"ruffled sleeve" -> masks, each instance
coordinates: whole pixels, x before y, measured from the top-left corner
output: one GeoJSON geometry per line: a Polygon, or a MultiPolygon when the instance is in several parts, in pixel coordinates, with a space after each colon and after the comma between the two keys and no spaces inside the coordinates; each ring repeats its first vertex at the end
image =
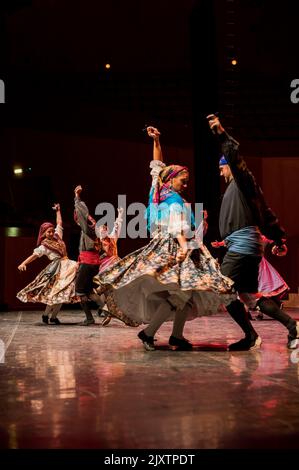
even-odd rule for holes
{"type": "Polygon", "coordinates": [[[55,229],[55,234],[57,234],[62,240],[63,238],[63,227],[61,225],[57,225],[55,229]]]}
{"type": "Polygon", "coordinates": [[[114,238],[114,239],[118,240],[119,237],[121,232],[122,225],[123,219],[121,215],[119,215],[115,221],[113,229],[109,236],[110,238],[114,238]]]}
{"type": "Polygon", "coordinates": [[[155,186],[157,183],[158,177],[163,168],[166,166],[162,161],[158,160],[153,160],[150,162],[150,166],[151,170],[150,173],[152,177],[152,186],[155,186]]]}
{"type": "Polygon", "coordinates": [[[47,251],[48,251],[46,247],[42,245],[39,246],[33,250],[33,254],[37,255],[38,257],[42,257],[43,255],[47,255],[47,251]]]}

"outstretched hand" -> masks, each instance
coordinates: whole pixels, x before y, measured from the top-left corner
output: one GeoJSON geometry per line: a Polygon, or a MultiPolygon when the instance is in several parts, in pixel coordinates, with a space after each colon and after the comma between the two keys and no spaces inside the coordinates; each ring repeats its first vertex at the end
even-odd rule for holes
{"type": "Polygon", "coordinates": [[[215,242],[211,242],[211,246],[214,248],[219,248],[224,246],[224,242],[223,241],[219,242],[220,241],[213,241],[215,242]]]}
{"type": "Polygon", "coordinates": [[[274,245],[271,250],[273,255],[281,257],[286,255],[288,251],[288,249],[286,245],[284,244],[280,246],[274,245]]]}
{"type": "Polygon", "coordinates": [[[80,197],[80,195],[82,191],[83,190],[81,185],[80,185],[76,186],[76,187],[74,191],[76,197],[80,197]]]}
{"type": "Polygon", "coordinates": [[[155,140],[159,139],[160,134],[161,135],[157,128],[156,128],[152,126],[148,126],[146,129],[149,137],[153,138],[155,140]]]}
{"type": "Polygon", "coordinates": [[[60,204],[59,203],[55,203],[53,207],[51,208],[57,212],[60,211],[60,204]]]}
{"type": "Polygon", "coordinates": [[[222,126],[218,117],[214,114],[211,114],[207,116],[209,126],[213,133],[221,134],[224,132],[224,128],[222,126]]]}
{"type": "Polygon", "coordinates": [[[188,251],[189,250],[185,249],[179,248],[177,252],[176,258],[176,262],[180,263],[184,261],[187,255],[188,251]]]}
{"type": "Polygon", "coordinates": [[[18,266],[18,270],[22,272],[22,271],[26,271],[26,265],[23,263],[22,263],[18,266]]]}
{"type": "Polygon", "coordinates": [[[117,209],[118,213],[118,217],[121,218],[122,218],[124,210],[121,206],[120,208],[117,209]]]}

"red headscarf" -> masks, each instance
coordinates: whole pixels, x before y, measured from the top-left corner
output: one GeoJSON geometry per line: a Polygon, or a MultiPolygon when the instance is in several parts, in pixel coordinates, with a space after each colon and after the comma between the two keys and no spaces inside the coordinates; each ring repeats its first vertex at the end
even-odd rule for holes
{"type": "Polygon", "coordinates": [[[38,246],[42,245],[58,254],[62,257],[66,256],[66,248],[65,244],[58,234],[54,234],[53,238],[49,240],[45,238],[45,233],[49,228],[53,228],[54,230],[54,226],[52,223],[46,222],[40,226],[39,233],[37,241],[37,246],[38,246]]]}
{"type": "Polygon", "coordinates": [[[54,230],[54,226],[53,224],[49,222],[44,222],[40,227],[38,236],[37,241],[37,247],[41,244],[42,240],[44,237],[45,233],[49,228],[53,228],[54,230]]]}

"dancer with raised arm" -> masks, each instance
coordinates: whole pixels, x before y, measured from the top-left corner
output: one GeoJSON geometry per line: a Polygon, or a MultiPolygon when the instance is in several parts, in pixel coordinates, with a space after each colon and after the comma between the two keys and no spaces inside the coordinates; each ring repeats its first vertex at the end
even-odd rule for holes
{"type": "Polygon", "coordinates": [[[34,280],[17,294],[17,298],[23,302],[43,303],[47,305],[46,309],[42,317],[42,321],[47,324],[50,323],[58,325],[60,322],[57,315],[63,303],[72,303],[79,302],[79,298],[75,295],[75,279],[77,271],[77,262],[68,259],[65,243],[63,241],[63,232],[61,212],[59,204],[55,204],[53,208],[56,212],[56,229],[51,221],[43,223],[40,228],[37,241],[37,246],[34,250],[32,255],[25,259],[18,267],[19,271],[25,271],[30,263],[43,256],[47,256],[51,262],[34,280]]]}
{"type": "Polygon", "coordinates": [[[233,282],[221,274],[217,264],[203,244],[194,239],[193,220],[189,206],[181,195],[189,181],[189,171],[187,167],[178,165],[165,166],[160,143],[160,132],[156,128],[150,126],[146,129],[153,142],[153,160],[150,164],[152,180],[147,216],[149,228],[152,232],[152,239],[148,245],[126,256],[110,269],[95,278],[99,285],[97,290],[99,294],[109,288],[110,294],[109,310],[120,309],[129,317],[141,324],[149,325],[137,335],[147,351],[155,350],[154,336],[163,323],[168,320],[173,320],[173,326],[169,341],[169,347],[182,350],[192,350],[192,345],[183,335],[183,329],[187,319],[193,319],[198,316],[216,313],[219,305],[229,303],[236,297],[232,290],[233,282]]]}
{"type": "Polygon", "coordinates": [[[224,194],[220,210],[219,223],[220,236],[225,242],[227,249],[221,267],[222,273],[232,279],[241,300],[236,300],[227,307],[228,312],[245,333],[245,337],[230,346],[230,350],[249,350],[260,346],[261,339],[253,328],[248,318],[243,302],[251,309],[257,308],[286,327],[288,331],[287,348],[292,349],[297,347],[299,335],[299,324],[285,312],[270,298],[258,292],[258,283],[259,267],[263,254],[263,245],[262,234],[273,241],[272,253],[282,256],[288,252],[285,243],[285,231],[280,225],[276,216],[268,206],[262,192],[253,175],[248,169],[245,161],[239,153],[239,143],[226,133],[217,116],[210,114],[207,118],[211,129],[220,141],[222,155],[219,162],[220,175],[223,176],[228,186],[224,194]]]}
{"type": "MultiPolygon", "coordinates": [[[[100,259],[99,274],[101,274],[107,269],[112,267],[116,263],[120,260],[118,255],[117,244],[118,239],[120,235],[122,226],[123,218],[123,208],[118,208],[118,216],[114,223],[113,231],[109,233],[107,225],[96,226],[96,234],[98,238],[100,245],[100,259]]],[[[111,322],[112,316],[108,311],[105,317],[102,322],[102,326],[106,326],[111,322]]],[[[104,303],[105,301],[105,296],[102,295],[104,303]]]]}
{"type": "MultiPolygon", "coordinates": [[[[82,324],[87,326],[95,323],[89,304],[90,299],[102,307],[108,302],[107,298],[108,292],[103,297],[94,291],[94,285],[93,278],[98,274],[101,267],[107,265],[110,261],[110,265],[115,262],[118,257],[116,249],[116,240],[114,236],[109,240],[105,240],[105,231],[104,227],[97,228],[95,220],[90,216],[89,211],[85,203],[81,200],[82,186],[80,185],[75,188],[75,220],[81,229],[81,233],[79,249],[79,268],[76,280],[76,293],[80,296],[81,302],[81,306],[85,313],[86,318],[82,324]],[[107,258],[107,251],[109,255],[107,258]]],[[[127,326],[137,326],[137,323],[126,317],[126,315],[120,311],[114,309],[113,316],[124,322],[127,326]]],[[[120,223],[120,218],[116,223],[116,230],[118,230],[120,223]]]]}

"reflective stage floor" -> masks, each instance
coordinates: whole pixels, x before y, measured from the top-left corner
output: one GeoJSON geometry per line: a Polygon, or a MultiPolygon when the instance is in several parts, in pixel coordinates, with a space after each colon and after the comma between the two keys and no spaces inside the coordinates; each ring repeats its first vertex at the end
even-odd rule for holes
{"type": "MultiPolygon", "coordinates": [[[[259,351],[230,353],[225,350],[228,344],[240,339],[242,335],[237,325],[225,313],[188,322],[184,334],[195,346],[192,352],[174,352],[167,348],[171,327],[169,323],[164,324],[157,336],[157,351],[147,353],[136,336],[141,328],[130,328],[114,319],[106,328],[100,325],[101,319],[97,317],[96,325],[85,327],[78,324],[85,316],[79,311],[64,310],[59,315],[62,325],[44,325],[41,321],[41,312],[12,312],[0,314],[0,349],[2,360],[0,367],[0,447],[19,449],[33,448],[164,449],[299,448],[299,349],[292,352],[286,349],[287,332],[281,325],[269,319],[253,323],[264,341],[259,351]]],[[[299,311],[293,309],[288,312],[299,320],[299,311]]]]}

